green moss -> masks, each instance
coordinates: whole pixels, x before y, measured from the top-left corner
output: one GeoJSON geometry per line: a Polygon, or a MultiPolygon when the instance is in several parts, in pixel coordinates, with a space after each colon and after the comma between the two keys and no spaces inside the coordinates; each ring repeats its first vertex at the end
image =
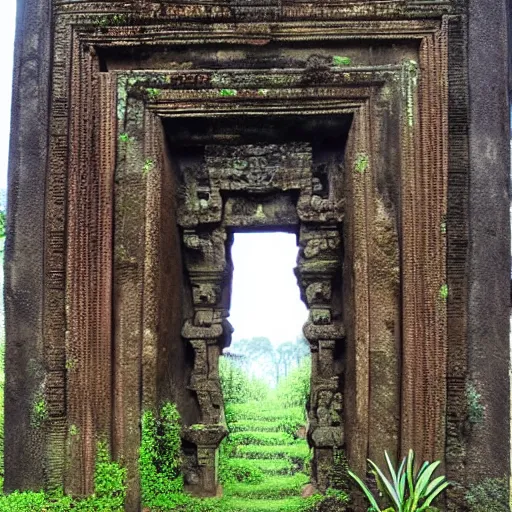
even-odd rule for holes
{"type": "Polygon", "coordinates": [[[356,172],[362,174],[367,170],[369,163],[369,158],[367,154],[361,153],[357,155],[355,164],[355,168],[356,172]]]}
{"type": "Polygon", "coordinates": [[[467,492],[466,497],[470,512],[501,512],[509,510],[509,485],[508,480],[505,476],[504,478],[498,478],[486,479],[469,487],[467,492]]]}
{"type": "Polygon", "coordinates": [[[124,14],[115,14],[111,15],[103,15],[96,18],[94,22],[96,26],[104,28],[110,26],[119,26],[124,25],[128,23],[128,16],[124,14]]]}
{"type": "Polygon", "coordinates": [[[77,426],[73,424],[69,426],[69,435],[71,436],[75,436],[79,435],[79,430],[77,426]]]}
{"type": "Polygon", "coordinates": [[[159,97],[161,93],[161,90],[156,88],[147,88],[146,90],[147,96],[151,99],[155,99],[159,97]]]}
{"type": "Polygon", "coordinates": [[[342,56],[336,56],[333,56],[333,61],[332,59],[333,66],[350,66],[352,62],[351,58],[342,56]]]}
{"type": "Polygon", "coordinates": [[[118,79],[117,92],[117,116],[119,120],[123,120],[125,114],[127,102],[128,94],[126,84],[127,86],[127,77],[121,77],[118,79]]]}
{"type": "Polygon", "coordinates": [[[39,394],[36,399],[33,405],[32,416],[32,424],[35,428],[39,428],[48,418],[47,404],[45,398],[42,394],[39,394]]]}
{"type": "Polygon", "coordinates": [[[142,171],[144,176],[145,176],[150,173],[149,172],[153,170],[155,166],[155,162],[151,159],[149,159],[149,158],[145,160],[142,171]]]}
{"type": "Polygon", "coordinates": [[[483,403],[482,405],[481,396],[478,392],[474,384],[468,381],[466,388],[467,410],[468,421],[472,424],[477,424],[483,421],[485,409],[483,403]]]}
{"type": "Polygon", "coordinates": [[[237,94],[237,90],[233,89],[221,89],[219,92],[220,96],[227,97],[236,96],[237,94]]]}
{"type": "Polygon", "coordinates": [[[126,133],[121,133],[119,136],[119,142],[124,143],[129,143],[131,139],[129,135],[126,133]]]}
{"type": "Polygon", "coordinates": [[[440,289],[439,294],[440,298],[444,301],[445,301],[448,299],[449,293],[448,286],[447,284],[443,284],[440,289]]]}

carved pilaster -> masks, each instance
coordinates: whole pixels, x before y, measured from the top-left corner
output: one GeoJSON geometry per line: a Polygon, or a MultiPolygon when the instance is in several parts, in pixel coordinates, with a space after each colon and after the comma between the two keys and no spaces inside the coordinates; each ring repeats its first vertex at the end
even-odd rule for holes
{"type": "Polygon", "coordinates": [[[342,343],[344,336],[344,329],[336,302],[336,288],[339,284],[342,264],[341,238],[337,225],[303,224],[300,231],[300,249],[296,273],[301,291],[301,295],[310,311],[309,318],[304,327],[304,334],[312,349],[312,369],[310,402],[308,408],[308,439],[314,450],[312,469],[314,481],[319,489],[324,490],[329,486],[328,475],[334,459],[334,451],[344,447],[343,408],[343,398],[340,377],[335,368],[335,351],[337,343],[342,343]]]}

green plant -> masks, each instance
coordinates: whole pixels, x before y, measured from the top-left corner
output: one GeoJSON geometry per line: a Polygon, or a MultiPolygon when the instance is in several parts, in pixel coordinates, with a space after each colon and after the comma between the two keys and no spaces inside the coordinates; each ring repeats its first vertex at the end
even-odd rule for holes
{"type": "Polygon", "coordinates": [[[349,66],[352,62],[351,58],[342,56],[336,56],[333,56],[333,66],[349,66]]]}
{"type": "Polygon", "coordinates": [[[277,397],[282,404],[286,407],[300,407],[303,411],[305,420],[305,405],[308,400],[310,392],[311,370],[311,356],[306,356],[300,361],[299,365],[290,372],[286,378],[279,382],[276,392],[277,397]]]}
{"type": "Polygon", "coordinates": [[[142,426],[141,445],[139,455],[139,469],[141,485],[141,499],[143,505],[150,508],[171,510],[182,504],[186,503],[189,498],[183,492],[183,480],[180,470],[181,442],[180,433],[180,417],[175,404],[167,403],[162,408],[157,419],[151,411],[144,412],[142,418],[142,426]]]}
{"type": "Polygon", "coordinates": [[[249,378],[245,372],[235,363],[226,357],[219,358],[219,375],[225,404],[228,405],[227,410],[227,417],[228,425],[230,422],[228,418],[230,412],[228,410],[230,404],[242,404],[252,400],[266,398],[269,392],[268,385],[261,380],[249,378]]]}
{"type": "Polygon", "coordinates": [[[47,407],[45,399],[40,393],[33,405],[32,416],[32,425],[37,428],[41,426],[48,417],[47,407]]]}
{"type": "Polygon", "coordinates": [[[237,95],[237,91],[233,89],[221,89],[219,93],[221,97],[222,96],[227,97],[231,96],[235,96],[237,95]]]}
{"type": "Polygon", "coordinates": [[[369,159],[368,155],[362,153],[357,155],[355,166],[355,170],[359,173],[361,174],[365,172],[368,167],[369,163],[369,159]]]}
{"type": "Polygon", "coordinates": [[[150,99],[154,99],[158,98],[161,93],[161,90],[156,88],[147,88],[146,91],[147,94],[150,99]]]}
{"type": "Polygon", "coordinates": [[[253,464],[251,460],[232,459],[227,459],[221,461],[219,472],[220,473],[219,478],[222,484],[231,483],[250,483],[254,484],[262,482],[264,477],[263,472],[253,464]]]}
{"type": "Polygon", "coordinates": [[[508,478],[494,478],[486,479],[476,484],[470,486],[466,494],[466,498],[470,512],[500,512],[509,510],[509,505],[508,478]]]}
{"type": "Polygon", "coordinates": [[[149,172],[153,170],[155,164],[153,160],[148,158],[148,159],[145,160],[142,171],[143,173],[143,175],[147,175],[149,172]]]}
{"type": "Polygon", "coordinates": [[[104,443],[99,443],[97,449],[94,481],[95,491],[93,495],[83,499],[77,499],[64,495],[61,489],[46,493],[42,491],[36,492],[29,491],[21,492],[16,491],[6,496],[0,496],[0,511],[13,512],[68,512],[72,510],[78,512],[123,512],[126,493],[126,470],[117,463],[110,461],[107,448],[104,443]]]}
{"type": "Polygon", "coordinates": [[[448,286],[447,284],[443,284],[440,289],[439,295],[442,300],[445,301],[448,299],[449,293],[448,286]]]}
{"type": "Polygon", "coordinates": [[[119,141],[123,143],[129,143],[131,139],[128,133],[121,133],[119,136],[119,141]]]}
{"type": "MultiPolygon", "coordinates": [[[[408,453],[396,471],[386,451],[385,455],[390,477],[390,480],[373,461],[368,460],[371,467],[371,472],[375,476],[380,493],[391,507],[384,510],[391,512],[419,512],[431,510],[430,504],[450,485],[445,476],[441,476],[432,479],[434,473],[441,461],[430,463],[425,461],[416,474],[414,469],[415,457],[413,450],[408,453]]],[[[371,505],[376,512],[383,512],[372,493],[361,479],[350,470],[349,474],[361,488],[371,505]]]]}

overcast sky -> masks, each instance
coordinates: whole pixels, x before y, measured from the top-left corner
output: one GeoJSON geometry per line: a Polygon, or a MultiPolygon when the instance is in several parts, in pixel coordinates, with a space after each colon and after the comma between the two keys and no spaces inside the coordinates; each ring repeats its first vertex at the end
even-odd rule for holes
{"type": "Polygon", "coordinates": [[[230,321],[235,329],[233,340],[258,336],[266,336],[275,344],[287,341],[294,341],[296,337],[302,333],[302,327],[307,318],[307,310],[300,298],[299,290],[293,269],[296,265],[297,251],[296,236],[292,234],[277,233],[236,234],[232,250],[234,272],[230,321]]]}

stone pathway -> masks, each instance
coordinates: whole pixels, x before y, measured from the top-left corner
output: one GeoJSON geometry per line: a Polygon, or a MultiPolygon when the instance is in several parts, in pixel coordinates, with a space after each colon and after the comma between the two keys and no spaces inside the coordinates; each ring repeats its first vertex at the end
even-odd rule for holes
{"type": "Polygon", "coordinates": [[[292,434],[304,423],[302,410],[298,408],[285,408],[279,403],[269,401],[230,406],[229,415],[234,421],[229,422],[230,434],[229,443],[234,449],[229,459],[235,467],[238,463],[259,469],[263,474],[263,480],[257,483],[233,483],[224,485],[224,501],[228,510],[248,512],[263,512],[267,511],[294,512],[298,510],[303,502],[301,495],[302,488],[309,480],[304,468],[309,456],[309,448],[305,439],[297,439],[292,434]]]}

